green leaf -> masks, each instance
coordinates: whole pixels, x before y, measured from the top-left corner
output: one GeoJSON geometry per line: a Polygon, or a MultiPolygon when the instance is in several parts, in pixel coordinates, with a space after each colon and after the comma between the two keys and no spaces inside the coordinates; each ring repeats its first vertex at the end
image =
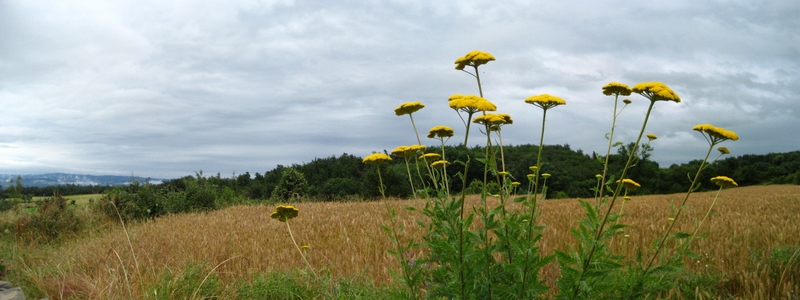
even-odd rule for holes
{"type": "Polygon", "coordinates": [[[671,236],[678,239],[682,239],[687,238],[691,236],[692,235],[685,232],[678,232],[672,235],[674,236],[671,236]]]}

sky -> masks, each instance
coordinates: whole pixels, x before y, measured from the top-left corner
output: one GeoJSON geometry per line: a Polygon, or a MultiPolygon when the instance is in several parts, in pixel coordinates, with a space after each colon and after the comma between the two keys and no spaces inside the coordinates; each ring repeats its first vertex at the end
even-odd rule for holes
{"type": "MultiPolygon", "coordinates": [[[[393,109],[405,102],[421,101],[426,107],[412,115],[425,145],[437,145],[438,141],[424,137],[436,125],[452,126],[457,135],[446,142],[452,146],[463,142],[464,124],[446,101],[451,94],[479,94],[474,76],[454,69],[456,59],[473,50],[489,52],[497,59],[479,68],[485,98],[497,105],[497,113],[509,113],[515,122],[503,128],[504,145],[539,144],[543,110],[524,102],[529,95],[550,94],[563,98],[568,104],[548,110],[544,143],[566,145],[590,154],[606,152],[615,99],[601,94],[606,83],[663,82],[681,97],[681,103],[658,101],[645,130],[657,135],[651,157],[663,167],[704,157],[709,145],[702,135],[690,129],[704,122],[736,132],[740,140],[721,143],[735,155],[800,151],[800,17],[800,1],[494,1],[365,0],[351,1],[234,0],[216,1],[70,1],[0,0],[0,174],[66,173],[176,178],[201,172],[227,177],[247,172],[263,174],[279,165],[300,164],[345,153],[361,156],[417,142],[409,116],[395,116],[393,109]]],[[[639,133],[649,101],[635,93],[618,119],[614,141],[632,142],[639,133]]],[[[475,130],[470,135],[471,146],[486,140],[475,130]]]]}

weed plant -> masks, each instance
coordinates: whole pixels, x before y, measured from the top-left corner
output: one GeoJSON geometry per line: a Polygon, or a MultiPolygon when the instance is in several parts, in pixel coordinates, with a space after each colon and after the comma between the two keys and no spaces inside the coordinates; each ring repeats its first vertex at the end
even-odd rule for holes
{"type": "MultiPolygon", "coordinates": [[[[543,110],[537,160],[531,163],[528,187],[524,196],[517,196],[520,183],[506,171],[502,140],[502,127],[514,124],[509,114],[491,113],[498,108],[483,96],[479,68],[496,59],[491,54],[475,50],[456,60],[456,68],[476,78],[479,96],[455,94],[449,98],[449,106],[459,114],[465,126],[464,148],[467,144],[471,122],[479,125],[486,142],[483,156],[473,158],[484,165],[483,178],[467,178],[470,158],[452,163],[464,167],[454,178],[449,178],[446,169],[451,163],[446,160],[445,141],[456,134],[449,126],[435,126],[429,132],[428,137],[436,139],[441,146],[441,153],[425,153],[423,148],[411,152],[411,146],[399,146],[392,153],[405,159],[409,182],[414,193],[409,156],[418,157],[416,168],[422,163],[428,172],[421,182],[430,182],[434,192],[424,193],[427,203],[420,213],[427,219],[418,223],[426,231],[420,242],[399,243],[401,228],[395,228],[395,212],[387,207],[392,224],[384,225],[385,231],[395,246],[391,252],[402,266],[398,279],[407,286],[407,296],[411,298],[506,299],[534,299],[553,295],[558,299],[634,299],[662,297],[671,290],[684,267],[684,258],[697,256],[691,250],[691,241],[697,237],[703,222],[698,223],[693,234],[673,231],[692,192],[699,188],[698,180],[714,147],[725,141],[739,139],[734,132],[707,124],[700,124],[693,128],[705,137],[710,147],[690,184],[684,200],[671,208],[671,217],[662,238],[653,242],[653,249],[638,249],[624,253],[614,252],[615,237],[625,234],[624,207],[628,191],[642,187],[627,175],[635,167],[657,136],[645,133],[651,113],[657,102],[681,102],[680,97],[661,82],[642,82],[630,88],[625,84],[612,82],[602,88],[603,94],[615,97],[613,117],[606,156],[597,158],[602,165],[593,203],[579,199],[586,216],[571,231],[578,243],[565,249],[556,249],[554,255],[542,255],[540,247],[544,226],[537,221],[543,212],[539,204],[547,193],[547,179],[553,170],[542,154],[548,110],[567,104],[562,98],[546,94],[530,96],[524,101],[543,110]],[[613,143],[617,117],[632,100],[624,99],[619,110],[620,96],[638,94],[650,101],[636,141],[627,150],[627,162],[619,174],[609,174],[609,159],[611,148],[624,143],[613,143]],[[462,186],[481,193],[481,205],[470,210],[464,206],[467,189],[463,188],[460,195],[452,195],[449,182],[459,178],[462,186]],[[551,292],[540,276],[542,268],[555,258],[561,271],[556,290],[551,292]],[[499,205],[489,206],[487,198],[497,198],[499,205]],[[492,185],[499,187],[498,191],[489,192],[492,185]],[[420,255],[420,259],[410,260],[410,255],[420,255]]],[[[419,102],[407,102],[394,109],[397,116],[409,114],[418,144],[422,144],[412,114],[425,106],[419,102]]],[[[363,162],[378,164],[392,159],[384,154],[373,154],[363,162]],[[380,162],[374,158],[381,155],[380,162]]],[[[715,177],[719,185],[736,185],[731,178],[715,177]]],[[[720,148],[720,156],[729,153],[727,148],[720,148]]],[[[382,195],[386,187],[379,181],[382,195]]]]}

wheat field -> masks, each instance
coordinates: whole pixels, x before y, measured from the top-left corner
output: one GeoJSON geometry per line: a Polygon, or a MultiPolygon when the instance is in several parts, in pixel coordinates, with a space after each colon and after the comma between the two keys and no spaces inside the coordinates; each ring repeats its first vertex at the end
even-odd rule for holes
{"type": "MultiPolygon", "coordinates": [[[[27,277],[42,290],[54,298],[77,296],[96,299],[138,297],[144,289],[138,288],[152,283],[164,271],[178,273],[189,262],[204,261],[224,285],[251,278],[258,273],[304,269],[304,264],[290,240],[285,224],[269,218],[273,205],[239,206],[207,213],[172,215],[141,223],[127,224],[126,228],[109,224],[108,229],[98,231],[91,236],[68,242],[58,247],[21,251],[27,277]]],[[[694,250],[703,257],[686,262],[693,271],[713,270],[722,274],[742,298],[759,298],[759,292],[771,288],[758,266],[753,264],[753,258],[779,245],[800,246],[800,186],[774,185],[745,187],[723,190],[711,214],[700,230],[708,235],[694,242],[694,250]]],[[[391,284],[390,269],[398,270],[398,263],[386,250],[392,247],[380,224],[404,228],[400,239],[419,238],[423,232],[416,221],[424,221],[418,212],[406,210],[406,206],[422,208],[426,200],[390,200],[384,201],[339,203],[294,203],[301,213],[289,222],[298,244],[310,246],[306,252],[310,265],[334,276],[362,276],[380,284],[391,284]],[[394,209],[398,215],[397,222],[390,225],[386,207],[394,209]]],[[[630,238],[616,237],[613,245],[619,253],[632,253],[637,247],[645,248],[662,235],[668,224],[670,202],[681,202],[684,194],[635,196],[626,205],[622,222],[631,225],[624,231],[630,238]]],[[[542,201],[540,223],[546,226],[541,246],[544,254],[552,254],[553,249],[567,249],[574,241],[569,231],[584,214],[575,198],[542,201]]],[[[697,222],[704,216],[714,197],[716,191],[694,193],[686,204],[691,206],[675,224],[679,230],[692,233],[697,222]]],[[[557,265],[552,264],[543,270],[543,276],[552,287],[558,273],[557,265]]],[[[468,204],[477,205],[480,200],[478,196],[468,196],[468,204]]],[[[797,294],[800,285],[785,287],[797,294]]],[[[493,199],[489,205],[498,205],[493,199]]]]}

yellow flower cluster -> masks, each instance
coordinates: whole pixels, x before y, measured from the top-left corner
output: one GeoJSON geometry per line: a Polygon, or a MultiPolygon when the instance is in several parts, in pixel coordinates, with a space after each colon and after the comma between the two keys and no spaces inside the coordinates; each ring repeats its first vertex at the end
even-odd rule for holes
{"type": "Polygon", "coordinates": [[[429,132],[427,136],[429,138],[439,138],[450,137],[454,136],[454,131],[451,127],[445,126],[434,126],[429,132]]]}
{"type": "Polygon", "coordinates": [[[436,153],[426,153],[419,157],[420,160],[424,160],[428,162],[431,162],[439,160],[441,157],[442,156],[436,153]]]}
{"type": "Polygon", "coordinates": [[[718,150],[721,154],[730,154],[730,151],[725,147],[719,147],[718,150]]]}
{"type": "Polygon", "coordinates": [[[467,95],[455,94],[449,97],[449,107],[456,110],[460,110],[469,113],[473,113],[479,111],[495,111],[496,107],[493,103],[486,99],[478,96],[472,95],[467,95]]]}
{"type": "Polygon", "coordinates": [[[276,207],[275,212],[271,213],[270,217],[279,221],[284,222],[290,219],[294,218],[298,216],[299,210],[293,206],[285,205],[287,206],[281,205],[276,207]]]}
{"type": "Polygon", "coordinates": [[[480,65],[488,63],[490,61],[494,61],[495,57],[488,52],[484,52],[477,50],[468,53],[464,56],[459,58],[455,61],[456,66],[455,69],[459,70],[463,70],[465,66],[471,66],[476,67],[480,65]]]}
{"type": "MultiPolygon", "coordinates": [[[[631,179],[623,179],[622,182],[623,186],[628,190],[635,190],[641,187],[641,185],[631,179]]],[[[621,180],[617,180],[616,183],[619,183],[620,181],[621,180]]]]}
{"type": "Polygon", "coordinates": [[[442,169],[450,164],[451,163],[445,160],[440,160],[433,162],[430,167],[442,169]]]}
{"type": "Polygon", "coordinates": [[[525,99],[525,102],[539,107],[545,110],[560,105],[564,105],[567,103],[563,99],[558,97],[547,94],[537,95],[531,96],[525,99]]]}
{"type": "Polygon", "coordinates": [[[658,138],[655,134],[649,133],[646,135],[649,140],[656,140],[658,138]]]}
{"type": "Polygon", "coordinates": [[[693,130],[708,134],[710,136],[716,141],[731,140],[735,141],[738,140],[738,136],[735,132],[731,131],[725,129],[720,127],[716,127],[710,124],[699,124],[695,126],[694,125],[693,130]]]}
{"type": "Polygon", "coordinates": [[[410,114],[415,112],[425,107],[425,106],[418,101],[414,102],[407,102],[402,104],[396,108],[395,107],[395,112],[397,116],[401,116],[406,114],[410,114]]]}
{"type": "Polygon", "coordinates": [[[363,163],[368,164],[379,164],[384,162],[388,162],[392,161],[391,157],[383,153],[374,153],[370,155],[369,155],[363,159],[363,163]]]}
{"type": "Polygon", "coordinates": [[[632,92],[630,88],[625,84],[620,83],[616,82],[610,82],[610,83],[602,87],[603,94],[608,95],[621,95],[626,96],[631,95],[632,92]]]}
{"type": "Polygon", "coordinates": [[[724,176],[716,176],[718,177],[711,178],[711,181],[716,184],[723,188],[734,187],[738,187],[738,184],[732,179],[728,177],[724,176]]]}
{"type": "Polygon", "coordinates": [[[474,118],[472,122],[485,125],[500,125],[513,124],[513,120],[511,119],[510,115],[506,114],[485,114],[474,118]]]}
{"type": "Polygon", "coordinates": [[[405,156],[409,150],[410,147],[408,146],[398,146],[398,147],[391,151],[391,154],[395,156],[405,156]]]}
{"type": "Polygon", "coordinates": [[[397,156],[406,156],[415,155],[417,151],[422,150],[420,151],[425,151],[426,147],[427,146],[419,145],[413,145],[411,146],[399,146],[393,150],[392,150],[391,154],[397,156]]]}
{"type": "Polygon", "coordinates": [[[632,91],[639,94],[652,101],[673,101],[679,103],[681,102],[680,97],[666,85],[660,82],[643,82],[635,85],[632,89],[632,91]]]}

